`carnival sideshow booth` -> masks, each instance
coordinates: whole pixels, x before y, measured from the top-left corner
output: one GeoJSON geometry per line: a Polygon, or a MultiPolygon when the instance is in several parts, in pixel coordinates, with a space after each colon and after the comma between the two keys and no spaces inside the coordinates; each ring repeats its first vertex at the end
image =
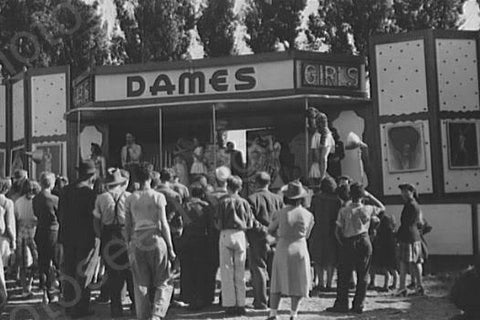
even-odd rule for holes
{"type": "MultiPolygon", "coordinates": [[[[292,51],[279,53],[164,63],[110,67],[100,67],[85,73],[74,81],[74,104],[67,114],[70,127],[77,139],[72,139],[69,151],[70,157],[90,158],[92,142],[99,145],[108,165],[122,165],[121,152],[129,132],[141,149],[141,160],[151,162],[155,168],[172,167],[182,183],[187,184],[198,174],[205,174],[212,183],[215,168],[225,165],[244,179],[246,193],[253,191],[252,178],[257,171],[264,170],[271,174],[274,190],[296,177],[308,181],[308,172],[311,165],[309,144],[312,133],[306,117],[308,108],[313,107],[328,115],[330,127],[335,128],[339,135],[338,140],[345,140],[351,130],[362,139],[366,134],[366,118],[371,117],[365,85],[365,67],[363,57],[339,56],[292,51]]],[[[360,150],[346,150],[337,160],[337,174],[344,173],[358,179],[365,179],[360,150]]]]}
{"type": "Polygon", "coordinates": [[[479,252],[480,166],[480,126],[479,73],[478,55],[479,49],[478,32],[425,30],[405,34],[377,36],[371,39],[370,62],[370,73],[374,116],[375,142],[379,152],[373,153],[372,168],[377,174],[371,176],[373,185],[379,186],[378,192],[383,195],[388,211],[399,218],[402,206],[398,194],[398,186],[400,182],[414,185],[419,194],[423,215],[434,229],[427,237],[430,253],[434,255],[457,255],[470,256],[479,252]]]}
{"type": "Polygon", "coordinates": [[[318,183],[312,173],[323,171],[315,156],[315,130],[319,130],[318,123],[326,123],[332,132],[335,148],[328,158],[328,173],[333,176],[345,175],[365,185],[386,203],[387,211],[398,219],[402,208],[398,187],[399,183],[411,183],[418,190],[423,214],[434,229],[427,237],[431,255],[468,256],[479,252],[480,202],[480,109],[479,91],[478,34],[473,32],[427,30],[396,35],[381,35],[371,39],[369,66],[372,98],[371,102],[366,88],[365,59],[360,57],[293,51],[221,58],[136,65],[96,67],[71,81],[68,67],[27,70],[0,83],[0,130],[0,176],[11,176],[15,169],[25,169],[36,179],[43,170],[76,179],[75,168],[81,159],[94,158],[101,177],[109,166],[128,167],[143,160],[152,163],[156,170],[166,167],[173,168],[182,183],[188,185],[196,176],[203,175],[213,184],[215,168],[226,165],[244,180],[244,195],[254,192],[253,177],[261,169],[272,174],[272,189],[278,189],[293,178],[311,186],[318,183]]]}

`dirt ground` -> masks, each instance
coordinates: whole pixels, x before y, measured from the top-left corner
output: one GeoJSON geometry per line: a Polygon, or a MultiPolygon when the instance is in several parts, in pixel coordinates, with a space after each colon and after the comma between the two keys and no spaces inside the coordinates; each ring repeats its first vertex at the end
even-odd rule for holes
{"type": "MultiPolygon", "coordinates": [[[[402,298],[396,297],[391,293],[382,293],[372,290],[368,291],[368,295],[365,312],[360,315],[352,313],[340,315],[326,312],[326,308],[333,305],[335,293],[322,293],[318,296],[306,299],[302,302],[298,319],[399,319],[421,320],[426,319],[435,320],[452,319],[459,315],[460,311],[449,301],[448,294],[452,281],[453,276],[449,273],[433,276],[426,276],[425,281],[427,296],[416,296],[412,295],[402,298]]],[[[66,319],[58,302],[44,307],[40,302],[40,292],[36,292],[35,297],[30,300],[20,300],[13,296],[6,309],[2,314],[1,319],[66,319]]],[[[191,312],[184,308],[170,308],[167,319],[225,319],[222,308],[214,306],[200,312],[191,312]]],[[[92,303],[95,315],[87,319],[111,319],[109,313],[109,306],[92,303]]],[[[255,320],[266,319],[268,315],[268,311],[259,311],[247,309],[247,316],[239,317],[231,317],[227,319],[251,319],[255,320]]],[[[279,313],[281,319],[289,319],[289,300],[283,298],[279,313]]],[[[248,290],[247,305],[252,303],[250,287],[248,290]]],[[[377,285],[384,282],[382,277],[377,277],[377,285]]],[[[126,316],[120,319],[135,319],[135,316],[126,316]]],[[[11,288],[10,292],[14,292],[19,289],[11,288]]]]}

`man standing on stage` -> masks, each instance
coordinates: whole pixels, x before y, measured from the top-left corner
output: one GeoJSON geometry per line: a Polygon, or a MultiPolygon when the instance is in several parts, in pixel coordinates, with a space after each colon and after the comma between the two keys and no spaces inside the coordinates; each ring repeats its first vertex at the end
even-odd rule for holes
{"type": "Polygon", "coordinates": [[[94,312],[89,309],[90,305],[90,290],[86,284],[87,279],[87,275],[79,271],[84,269],[88,259],[95,247],[97,239],[96,240],[93,223],[96,194],[93,189],[95,178],[96,168],[93,160],[86,160],[80,164],[78,169],[79,177],[77,181],[65,187],[59,199],[59,218],[60,222],[59,233],[59,243],[63,245],[64,259],[64,299],[66,304],[70,306],[66,308],[67,315],[73,318],[79,318],[91,315],[94,312]]]}
{"type": "Polygon", "coordinates": [[[241,177],[244,173],[244,168],[242,154],[239,150],[237,150],[235,145],[233,142],[229,141],[226,145],[227,149],[227,153],[231,154],[230,155],[230,166],[232,174],[233,175],[237,175],[241,177]]]}
{"type": "Polygon", "coordinates": [[[272,214],[276,211],[280,210],[283,206],[283,201],[280,196],[270,192],[268,188],[271,182],[271,176],[266,172],[258,172],[255,178],[256,190],[248,199],[252,208],[253,213],[256,222],[253,229],[247,231],[247,235],[250,246],[250,269],[252,277],[252,282],[254,299],[253,304],[254,309],[263,310],[268,309],[267,300],[267,281],[272,260],[271,250],[267,238],[267,233],[272,214]]]}
{"type": "Polygon", "coordinates": [[[140,161],[142,154],[142,147],[139,145],[135,143],[135,138],[132,133],[127,133],[125,137],[126,137],[126,145],[122,147],[121,152],[121,163],[123,168],[128,169],[129,164],[138,164],[140,161]]]}

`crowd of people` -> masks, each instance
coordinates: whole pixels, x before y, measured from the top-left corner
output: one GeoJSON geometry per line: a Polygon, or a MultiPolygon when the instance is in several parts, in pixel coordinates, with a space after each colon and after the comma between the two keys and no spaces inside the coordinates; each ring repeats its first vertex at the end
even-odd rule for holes
{"type": "MultiPolygon", "coordinates": [[[[301,299],[323,291],[333,291],[335,268],[337,272],[335,304],[327,312],[363,312],[367,288],[375,289],[375,274],[385,274],[385,285],[377,290],[388,291],[398,287],[397,295],[406,296],[408,287],[418,294],[425,294],[422,282],[422,264],[426,258],[426,247],[421,236],[432,228],[423,219],[414,185],[404,184],[399,186],[404,203],[399,229],[382,203],[359,184],[344,176],[334,179],[326,174],[306,208],[307,188],[296,179],[274,194],[270,189],[271,177],[267,172],[258,172],[255,179],[256,190],[244,199],[240,194],[243,181],[226,167],[217,167],[215,186],[210,185],[204,174],[195,176],[188,187],[181,184],[171,168],[155,172],[149,163],[138,163],[129,170],[109,167],[98,193],[97,170],[94,160],[81,161],[78,169],[78,179],[70,184],[48,172],[42,173],[38,182],[27,178],[27,171],[17,170],[12,179],[0,179],[0,231],[10,250],[2,250],[2,262],[8,265],[7,273],[21,282],[25,299],[32,295],[32,279],[38,275],[44,304],[58,300],[53,294],[55,287],[59,287],[66,314],[72,318],[80,318],[91,315],[91,286],[103,269],[101,295],[97,300],[109,301],[112,318],[124,315],[122,292],[125,286],[132,304],[130,308],[139,319],[164,319],[171,304],[184,305],[193,311],[205,308],[215,303],[217,274],[219,269],[221,282],[219,300],[227,316],[246,315],[246,271],[247,257],[254,300],[251,308],[269,311],[269,319],[276,319],[281,297],[291,297],[291,319],[296,319],[301,299]],[[357,288],[351,308],[347,294],[353,285],[357,288]],[[174,278],[180,276],[180,295],[174,295],[174,278]],[[406,287],[406,276],[410,272],[412,276],[412,286],[406,287]],[[135,181],[130,180],[132,169],[135,181]]],[[[0,277],[2,282],[3,304],[8,299],[4,279],[0,277]]]]}

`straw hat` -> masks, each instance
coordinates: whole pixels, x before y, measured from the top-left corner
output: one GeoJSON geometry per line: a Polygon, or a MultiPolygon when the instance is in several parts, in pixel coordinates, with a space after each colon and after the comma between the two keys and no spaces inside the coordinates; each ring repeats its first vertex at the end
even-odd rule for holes
{"type": "Polygon", "coordinates": [[[231,171],[228,167],[224,166],[219,166],[221,167],[216,168],[215,173],[216,179],[219,181],[226,181],[231,175],[231,171]]]}
{"type": "Polygon", "coordinates": [[[13,173],[13,179],[16,180],[27,179],[28,177],[28,172],[26,170],[20,169],[15,169],[15,171],[13,173]]]}
{"type": "Polygon", "coordinates": [[[110,168],[107,170],[107,174],[104,183],[105,186],[113,186],[121,184],[127,181],[127,179],[122,176],[121,171],[117,168],[110,168]]]}
{"type": "Polygon", "coordinates": [[[284,192],[284,196],[290,199],[298,199],[306,197],[308,193],[299,181],[293,181],[289,183],[287,188],[284,192]]]}

